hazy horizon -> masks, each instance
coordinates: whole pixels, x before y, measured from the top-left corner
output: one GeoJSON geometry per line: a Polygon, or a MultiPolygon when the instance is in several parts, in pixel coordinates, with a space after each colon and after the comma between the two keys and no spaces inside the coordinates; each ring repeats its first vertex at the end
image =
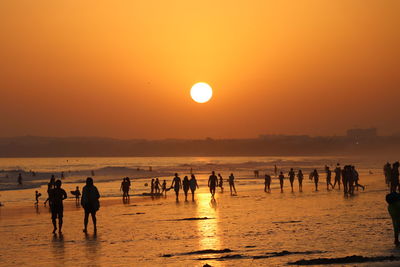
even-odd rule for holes
{"type": "Polygon", "coordinates": [[[244,2],[214,1],[190,2],[179,0],[165,2],[143,1],[83,1],[5,1],[0,2],[0,55],[2,62],[0,69],[0,137],[31,135],[40,136],[98,136],[123,139],[136,139],[253,138],[265,133],[277,134],[340,135],[347,129],[376,127],[382,135],[400,132],[398,101],[400,97],[400,21],[398,17],[400,2],[395,0],[377,1],[261,1],[244,2]],[[192,85],[201,81],[209,83],[213,89],[213,98],[205,104],[195,103],[190,97],[189,91],[192,85]]]}

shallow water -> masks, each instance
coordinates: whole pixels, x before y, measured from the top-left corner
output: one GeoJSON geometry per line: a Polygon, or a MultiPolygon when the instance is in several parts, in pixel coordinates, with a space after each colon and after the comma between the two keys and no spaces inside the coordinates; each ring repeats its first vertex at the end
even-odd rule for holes
{"type": "MultiPolygon", "coordinates": [[[[6,206],[0,208],[0,265],[51,266],[77,265],[90,266],[159,266],[201,266],[207,263],[213,266],[278,266],[302,259],[341,257],[354,255],[369,256],[400,256],[400,251],[393,246],[391,221],[386,210],[385,195],[387,190],[379,169],[372,169],[373,175],[368,174],[369,168],[360,170],[362,184],[367,184],[366,191],[358,191],[355,196],[345,197],[340,190],[326,191],[323,181],[325,174],[321,175],[319,192],[314,192],[312,183],[306,178],[302,194],[295,188],[295,192],[291,194],[287,179],[284,193],[279,193],[277,180],[273,180],[272,193],[263,193],[263,180],[251,178],[252,174],[244,171],[237,177],[237,196],[231,196],[225,187],[225,193],[217,193],[216,201],[212,202],[206,187],[207,174],[199,174],[200,189],[196,195],[196,201],[185,202],[182,193],[177,203],[171,190],[166,198],[132,197],[129,204],[123,204],[118,196],[119,182],[107,182],[97,183],[100,192],[108,197],[103,198],[98,217],[98,235],[93,235],[91,225],[87,237],[82,232],[82,209],[75,206],[73,199],[68,199],[65,204],[63,236],[51,234],[52,227],[48,210],[41,205],[37,208],[24,197],[33,193],[34,189],[1,192],[3,199],[19,198],[17,202],[6,202],[6,206]],[[231,249],[226,253],[190,253],[209,249],[218,250],[231,249]],[[201,220],[181,220],[189,218],[204,218],[201,220]],[[295,254],[273,252],[300,252],[295,254]],[[223,259],[216,258],[231,256],[223,259]]],[[[136,180],[134,186],[134,192],[139,194],[147,189],[143,184],[146,180],[136,180]]],[[[386,266],[390,264],[396,266],[400,262],[376,262],[353,265],[386,266]]],[[[65,184],[69,191],[75,184],[65,184]]],[[[227,178],[228,172],[223,171],[222,175],[227,178]]]]}

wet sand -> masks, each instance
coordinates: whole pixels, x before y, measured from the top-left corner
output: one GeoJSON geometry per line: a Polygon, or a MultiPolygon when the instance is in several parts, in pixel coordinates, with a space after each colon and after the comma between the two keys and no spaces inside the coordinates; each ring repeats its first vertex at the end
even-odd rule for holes
{"type": "MultiPolygon", "coordinates": [[[[314,192],[312,183],[305,178],[303,193],[298,193],[296,180],[294,193],[290,192],[289,182],[285,179],[285,190],[283,194],[279,192],[277,179],[273,179],[272,193],[263,193],[263,179],[237,179],[237,196],[230,196],[225,182],[225,193],[217,193],[215,202],[211,201],[206,185],[206,175],[199,175],[200,187],[195,202],[185,202],[182,193],[179,202],[175,201],[173,191],[169,191],[167,198],[133,197],[129,204],[123,204],[121,198],[107,197],[101,200],[101,207],[98,216],[98,234],[94,236],[90,222],[88,235],[82,234],[83,210],[76,206],[73,199],[68,199],[65,203],[63,235],[51,235],[52,228],[49,211],[41,203],[38,209],[25,202],[8,204],[0,209],[0,266],[20,265],[29,266],[165,266],[202,266],[206,264],[213,266],[278,266],[290,264],[314,263],[308,260],[342,258],[354,255],[368,257],[377,261],[353,262],[337,262],[338,265],[377,266],[399,265],[400,250],[393,246],[391,221],[387,212],[384,198],[387,190],[384,185],[382,175],[369,175],[366,170],[361,170],[361,183],[368,185],[365,191],[358,191],[355,196],[346,197],[338,190],[326,191],[324,180],[325,175],[321,174],[319,192],[314,192]]],[[[97,184],[101,193],[115,187],[119,188],[119,182],[97,184]]],[[[10,191],[17,195],[25,194],[28,190],[10,191]]],[[[321,261],[313,261],[317,265],[324,265],[321,261]]]]}

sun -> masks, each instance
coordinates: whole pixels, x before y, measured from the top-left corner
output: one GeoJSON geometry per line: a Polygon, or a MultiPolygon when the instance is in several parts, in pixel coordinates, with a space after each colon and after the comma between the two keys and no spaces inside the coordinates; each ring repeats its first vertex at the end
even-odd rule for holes
{"type": "Polygon", "coordinates": [[[202,82],[200,82],[195,84],[194,84],[191,89],[190,94],[193,100],[198,103],[204,103],[210,100],[212,96],[213,92],[211,86],[206,83],[202,82]]]}

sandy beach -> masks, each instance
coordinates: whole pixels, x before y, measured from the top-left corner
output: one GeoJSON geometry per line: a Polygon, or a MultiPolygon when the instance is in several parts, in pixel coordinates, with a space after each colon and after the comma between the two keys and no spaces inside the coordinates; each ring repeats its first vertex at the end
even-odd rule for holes
{"type": "MultiPolygon", "coordinates": [[[[277,179],[273,179],[271,193],[263,192],[263,179],[253,177],[244,171],[236,177],[237,196],[231,196],[226,182],[224,194],[217,190],[216,200],[212,202],[206,184],[209,175],[205,173],[197,175],[200,186],[195,201],[184,202],[183,192],[178,203],[171,190],[166,197],[155,198],[138,196],[147,188],[142,185],[146,180],[136,180],[133,185],[134,192],[129,204],[123,204],[121,197],[112,195],[118,193],[120,181],[96,182],[101,194],[106,195],[101,200],[101,207],[98,213],[98,232],[95,236],[89,223],[89,234],[83,234],[83,211],[71,198],[65,201],[63,235],[53,235],[49,211],[42,203],[37,207],[26,202],[11,202],[0,208],[0,257],[2,266],[111,266],[202,266],[206,264],[213,266],[278,266],[290,264],[301,264],[300,260],[309,260],[321,258],[334,259],[355,255],[369,258],[363,263],[348,263],[352,266],[378,266],[399,265],[399,261],[400,251],[393,246],[391,221],[386,209],[385,195],[387,191],[380,169],[364,168],[360,170],[361,183],[366,185],[365,191],[360,190],[353,196],[344,196],[343,192],[336,189],[327,192],[325,182],[325,174],[321,175],[319,192],[315,192],[311,180],[305,179],[303,193],[298,192],[296,180],[295,192],[291,194],[288,180],[286,180],[284,193],[279,192],[277,179]]],[[[2,200],[34,193],[34,189],[1,191],[2,200]]],[[[75,184],[65,184],[66,191],[72,189],[75,184]]],[[[223,177],[227,177],[229,172],[224,170],[223,177]]]]}

